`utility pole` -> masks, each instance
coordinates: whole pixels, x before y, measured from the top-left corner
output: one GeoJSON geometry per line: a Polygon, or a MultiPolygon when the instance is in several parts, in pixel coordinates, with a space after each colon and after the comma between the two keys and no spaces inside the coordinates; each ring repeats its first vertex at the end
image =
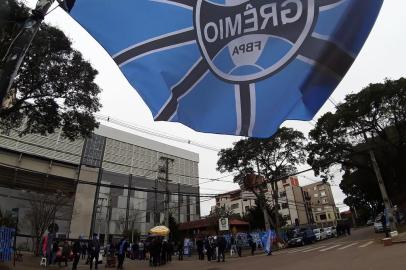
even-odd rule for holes
{"type": "Polygon", "coordinates": [[[390,228],[391,232],[397,232],[397,228],[396,228],[392,205],[389,199],[385,185],[383,181],[383,179],[374,153],[372,149],[368,151],[372,162],[373,168],[377,178],[382,197],[384,204],[386,210],[387,208],[387,212],[386,214],[389,221],[390,228]]]}
{"type": "Polygon", "coordinates": [[[181,209],[181,197],[182,195],[180,193],[181,189],[180,187],[180,183],[178,183],[178,223],[180,223],[181,209]]]}
{"type": "Polygon", "coordinates": [[[160,160],[164,162],[164,166],[160,168],[160,172],[166,173],[165,174],[165,176],[163,180],[165,181],[165,208],[164,206],[165,212],[165,226],[169,227],[169,194],[170,196],[169,191],[169,163],[171,163],[171,165],[174,161],[174,159],[166,157],[160,157],[160,160]]]}
{"type": "Polygon", "coordinates": [[[110,226],[111,217],[112,211],[112,201],[110,193],[108,196],[108,203],[106,215],[107,224],[106,227],[106,235],[107,243],[109,243],[110,226]]]}
{"type": "Polygon", "coordinates": [[[158,178],[155,179],[154,194],[154,218],[153,216],[154,220],[154,226],[158,224],[157,219],[157,213],[158,209],[157,204],[157,196],[158,182],[158,178]]]}
{"type": "Polygon", "coordinates": [[[25,20],[18,33],[14,38],[5,56],[0,61],[0,105],[2,106],[4,100],[7,96],[19,69],[28,50],[34,38],[37,33],[44,18],[49,9],[55,0],[39,0],[36,5],[36,8],[32,11],[32,15],[25,20]]]}
{"type": "Polygon", "coordinates": [[[102,219],[101,218],[103,207],[104,201],[108,199],[105,198],[98,198],[98,200],[102,202],[100,203],[102,204],[98,205],[98,210],[95,212],[98,212],[98,217],[100,217],[96,220],[98,220],[98,235],[100,238],[100,233],[101,221],[102,219]]]}

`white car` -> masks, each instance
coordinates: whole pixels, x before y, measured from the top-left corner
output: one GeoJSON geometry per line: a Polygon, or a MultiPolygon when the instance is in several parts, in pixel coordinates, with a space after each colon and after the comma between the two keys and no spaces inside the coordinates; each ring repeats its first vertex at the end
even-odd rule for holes
{"type": "Polygon", "coordinates": [[[327,238],[332,238],[337,236],[337,232],[336,227],[328,227],[324,229],[326,230],[325,231],[327,235],[327,238]]]}
{"type": "Polygon", "coordinates": [[[316,229],[313,230],[313,231],[315,234],[317,241],[321,241],[322,240],[327,239],[327,235],[326,231],[322,228],[318,229],[320,228],[316,229]]]}

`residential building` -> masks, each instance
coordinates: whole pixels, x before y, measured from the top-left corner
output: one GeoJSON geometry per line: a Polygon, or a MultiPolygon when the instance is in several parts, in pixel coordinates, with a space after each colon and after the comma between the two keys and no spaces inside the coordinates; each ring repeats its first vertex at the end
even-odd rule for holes
{"type": "Polygon", "coordinates": [[[198,179],[198,154],[168,145],[101,124],[91,137],[85,140],[79,139],[72,142],[61,137],[61,132],[44,136],[30,134],[20,137],[13,130],[7,134],[0,134],[0,207],[4,210],[18,209],[19,225],[20,233],[28,235],[32,234],[32,227],[29,221],[30,204],[37,194],[47,194],[66,200],[54,218],[59,227],[59,235],[73,238],[99,233],[103,241],[108,237],[118,236],[126,229],[135,229],[145,235],[153,225],[163,223],[165,210],[167,208],[178,222],[185,222],[200,219],[200,209],[198,179]],[[168,182],[159,177],[159,171],[166,171],[164,158],[170,158],[168,169],[168,182]],[[165,204],[166,190],[169,190],[169,205],[165,204]]]}
{"type": "MultiPolygon", "coordinates": [[[[278,200],[279,206],[279,212],[282,216],[286,222],[288,226],[295,226],[304,225],[309,223],[306,204],[305,199],[302,188],[299,186],[299,182],[297,176],[293,176],[286,179],[282,180],[277,183],[279,192],[278,200]]],[[[272,189],[269,188],[268,192],[272,194],[272,189]]]]}
{"type": "Polygon", "coordinates": [[[303,189],[308,194],[311,199],[311,206],[313,214],[314,221],[317,225],[322,226],[336,225],[338,220],[340,219],[339,209],[336,207],[330,184],[321,181],[316,183],[304,186],[303,189]]]}
{"type": "MultiPolygon", "coordinates": [[[[279,212],[289,226],[294,225],[303,225],[309,223],[309,215],[304,193],[299,185],[298,177],[290,177],[277,183],[279,192],[278,196],[279,212]]],[[[216,197],[216,205],[213,207],[224,207],[233,210],[233,213],[243,216],[245,215],[249,208],[255,206],[255,196],[252,192],[237,190],[236,190],[221,194],[216,197]]],[[[266,196],[268,201],[272,206],[272,190],[269,184],[266,196]]]]}
{"type": "Polygon", "coordinates": [[[255,206],[255,201],[256,197],[253,193],[248,191],[243,191],[239,189],[225,193],[221,194],[216,197],[216,205],[212,207],[212,211],[216,207],[223,207],[232,210],[234,214],[238,214],[242,217],[247,213],[250,208],[255,206]]]}

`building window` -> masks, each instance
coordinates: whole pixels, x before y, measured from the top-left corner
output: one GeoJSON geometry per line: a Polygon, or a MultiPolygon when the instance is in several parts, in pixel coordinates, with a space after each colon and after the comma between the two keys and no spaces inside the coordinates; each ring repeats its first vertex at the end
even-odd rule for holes
{"type": "Polygon", "coordinates": [[[326,192],[324,191],[323,190],[320,194],[321,197],[325,197],[326,196],[326,192]]]}
{"type": "Polygon", "coordinates": [[[149,223],[150,223],[150,212],[146,212],[146,221],[144,222],[149,223]]]}
{"type": "Polygon", "coordinates": [[[322,220],[322,221],[327,219],[326,214],[322,214],[321,216],[320,214],[320,220],[322,220]]]}
{"type": "Polygon", "coordinates": [[[331,219],[331,216],[329,212],[328,215],[328,219],[331,219]]]}
{"type": "Polygon", "coordinates": [[[280,197],[286,197],[286,191],[282,191],[284,192],[280,192],[280,195],[279,193],[280,197]]]}
{"type": "Polygon", "coordinates": [[[245,206],[245,212],[248,212],[249,210],[249,206],[245,206]]]}
{"type": "Polygon", "coordinates": [[[231,210],[235,210],[235,209],[239,208],[239,204],[237,203],[231,205],[231,210]]]}
{"type": "Polygon", "coordinates": [[[328,202],[328,201],[325,197],[322,201],[323,204],[327,204],[328,202]]]}
{"type": "Polygon", "coordinates": [[[317,208],[318,213],[319,212],[322,211],[322,208],[317,208]]]}
{"type": "Polygon", "coordinates": [[[314,194],[314,197],[317,198],[318,196],[318,194],[314,194]]]}
{"type": "Polygon", "coordinates": [[[317,186],[315,186],[314,189],[314,191],[317,191],[317,186]]]}
{"type": "Polygon", "coordinates": [[[282,209],[286,209],[289,208],[289,207],[288,203],[282,203],[282,209]]]}

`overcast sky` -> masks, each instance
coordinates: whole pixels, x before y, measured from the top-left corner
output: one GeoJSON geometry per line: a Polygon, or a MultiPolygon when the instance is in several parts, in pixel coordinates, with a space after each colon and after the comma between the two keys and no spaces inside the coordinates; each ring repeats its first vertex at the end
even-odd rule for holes
{"type": "MultiPolygon", "coordinates": [[[[232,143],[240,139],[234,136],[218,135],[198,133],[180,124],[172,123],[155,123],[148,108],[138,94],[127,81],[113,61],[100,45],[79,25],[62,10],[58,8],[46,16],[46,22],[62,29],[73,42],[73,46],[83,54],[84,58],[92,63],[93,67],[100,71],[96,81],[102,89],[101,99],[103,106],[100,113],[124,121],[154,130],[208,145],[218,149],[232,146],[232,143]]],[[[346,94],[359,91],[370,83],[381,82],[386,78],[396,79],[406,75],[406,20],[404,11],[406,10],[406,1],[400,0],[385,0],[383,7],[376,23],[363,49],[350,70],[332,95],[332,99],[336,102],[342,101],[346,94]]],[[[199,153],[200,157],[199,172],[201,177],[217,178],[223,176],[216,171],[217,152],[215,151],[139,133],[133,132],[139,135],[146,136],[153,139],[199,153]]],[[[220,182],[208,183],[201,185],[201,193],[217,193],[238,188],[232,181],[232,177],[225,177],[230,183],[220,182]]],[[[341,211],[346,209],[342,204],[345,197],[337,185],[340,181],[340,174],[338,170],[333,185],[333,191],[336,202],[341,211]]],[[[309,122],[289,121],[283,125],[295,128],[306,134],[313,128],[309,122]]],[[[300,185],[309,184],[318,179],[311,172],[299,176],[300,185]]],[[[333,111],[335,106],[330,102],[326,102],[314,119],[329,111],[333,111]]],[[[202,215],[209,214],[210,206],[214,204],[214,200],[202,204],[202,215]]],[[[26,1],[31,8],[35,5],[36,0],[26,1]]],[[[309,168],[305,164],[299,170],[309,168]]],[[[205,183],[208,180],[200,180],[205,183]]]]}

